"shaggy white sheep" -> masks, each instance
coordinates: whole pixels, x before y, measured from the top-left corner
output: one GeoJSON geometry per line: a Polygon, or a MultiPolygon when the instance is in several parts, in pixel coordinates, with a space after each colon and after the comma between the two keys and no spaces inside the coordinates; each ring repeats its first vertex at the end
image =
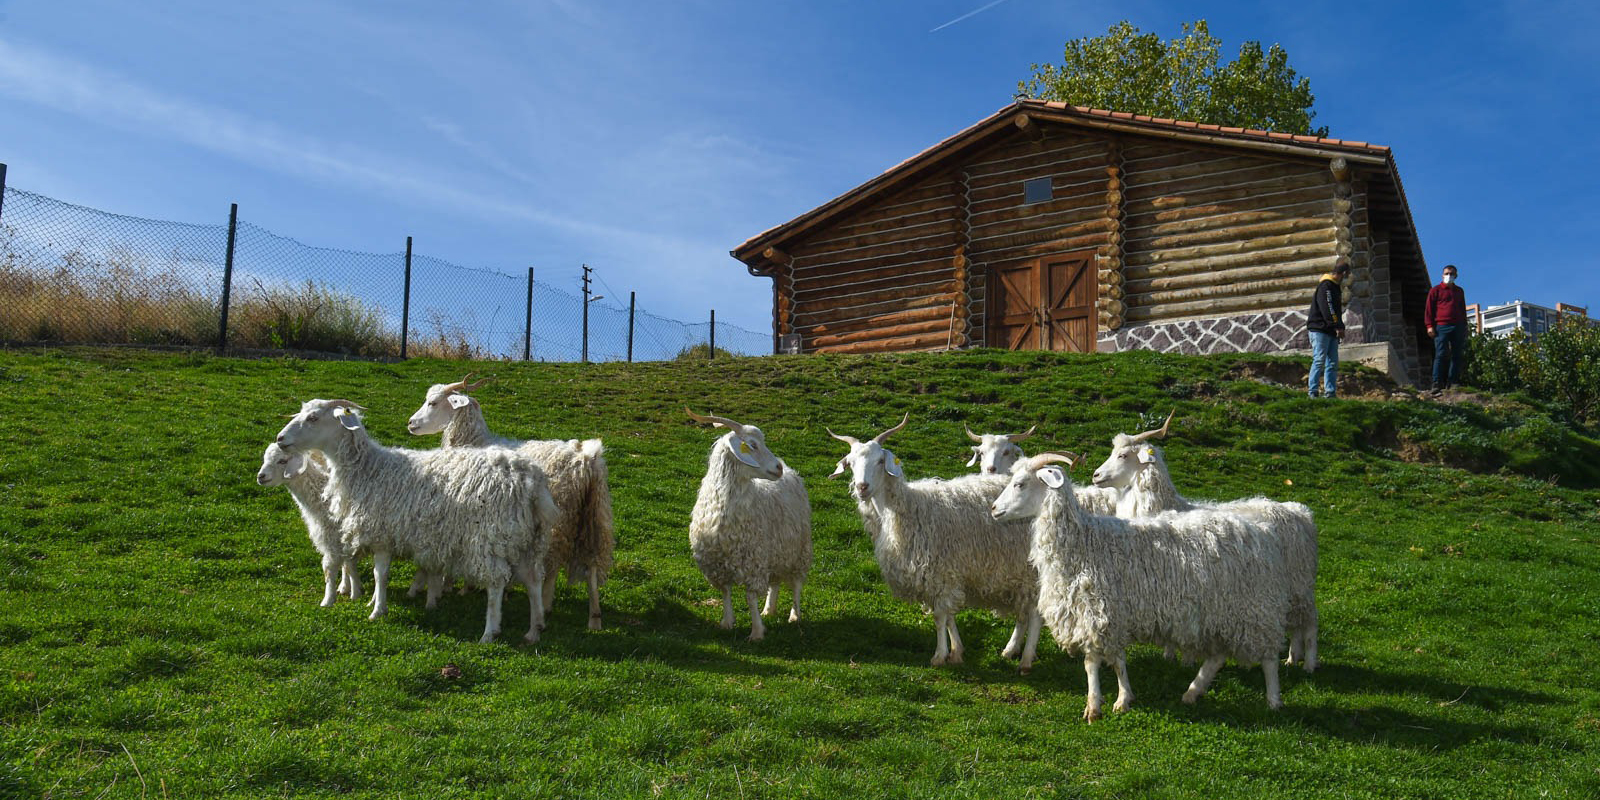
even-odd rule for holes
{"type": "Polygon", "coordinates": [[[1275,501],[1261,496],[1226,502],[1192,501],[1182,496],[1175,487],[1161,449],[1150,440],[1166,437],[1172,417],[1171,413],[1161,427],[1134,435],[1116,434],[1109,457],[1094,471],[1094,484],[1120,493],[1115,514],[1128,519],[1153,516],[1170,511],[1184,511],[1200,508],[1235,514],[1264,525],[1279,545],[1291,576],[1289,618],[1289,651],[1285,664],[1299,664],[1309,673],[1317,667],[1318,612],[1315,595],[1318,566],[1318,531],[1311,510],[1301,503],[1275,501]]]}
{"type": "MultiPolygon", "coordinates": [[[[559,570],[565,569],[570,580],[583,579],[587,584],[589,604],[589,629],[598,631],[602,626],[599,592],[613,563],[615,536],[607,467],[601,440],[543,440],[521,441],[498,436],[488,429],[479,402],[468,394],[488,381],[470,382],[471,374],[458,382],[431,386],[423,403],[408,421],[408,430],[415,435],[442,433],[442,447],[481,447],[495,445],[516,448],[539,463],[545,471],[559,514],[550,536],[551,541],[545,563],[544,610],[548,612],[553,604],[559,570]]],[[[438,590],[430,586],[430,597],[438,590]]]]}
{"type": "Polygon", "coordinates": [[[275,441],[290,453],[320,451],[333,468],[325,492],[332,518],[338,522],[347,547],[372,553],[374,562],[374,619],[387,612],[387,576],[392,556],[409,557],[430,574],[455,574],[486,590],[488,601],[482,643],[492,641],[499,632],[504,589],[514,576],[527,586],[530,599],[530,626],[525,640],[535,643],[542,621],[543,562],[556,512],[543,471],[533,459],[508,448],[455,448],[421,451],[384,447],[370,437],[356,412],[361,408],[347,400],[311,400],[286,424],[275,441]]]}
{"type": "Polygon", "coordinates": [[[1269,708],[1281,707],[1276,659],[1283,639],[1288,603],[1288,581],[1281,554],[1266,532],[1236,516],[1204,510],[1133,520],[1087,514],[1079,507],[1065,471],[1051,463],[1075,461],[1077,456],[1047,453],[1017,463],[1006,489],[995,501],[992,512],[998,520],[1033,520],[1030,560],[1040,576],[1039,611],[1062,649],[1084,654],[1088,688],[1084,719],[1100,719],[1103,700],[1099,683],[1099,664],[1109,661],[1116,671],[1119,691],[1113,710],[1126,711],[1134,697],[1126,673],[1125,648],[1135,642],[1172,646],[1204,660],[1198,674],[1182,698],[1192,704],[1202,695],[1227,657],[1262,665],[1269,708]]]}
{"type": "Polygon", "coordinates": [[[964,649],[956,623],[956,612],[965,607],[984,608],[1011,616],[1018,621],[1003,654],[1009,658],[1020,657],[1021,672],[1031,671],[1039,629],[1036,573],[1028,563],[1029,529],[1027,523],[1001,524],[989,517],[989,505],[1007,483],[1002,476],[968,475],[949,480],[933,479],[906,481],[899,459],[882,444],[907,423],[908,415],[900,424],[865,442],[829,431],[831,436],[849,445],[851,451],[839,461],[833,477],[851,473],[850,490],[874,546],[874,553],[885,580],[895,597],[920,604],[933,615],[936,629],[936,648],[930,664],[961,663],[964,649]]]}
{"type": "Polygon", "coordinates": [[[799,620],[802,588],[812,563],[811,521],[808,497],[801,477],[768,449],[761,429],[722,417],[699,415],[685,409],[692,419],[729,430],[712,447],[690,521],[689,540],[695,562],[708,581],[722,593],[722,629],[733,629],[732,585],[744,585],[752,622],[749,641],[761,641],[766,631],[761,615],[777,612],[780,583],[788,583],[792,589],[791,623],[799,620]],[[758,605],[765,594],[765,608],[758,605]]]}
{"type": "Polygon", "coordinates": [[[330,516],[327,504],[322,495],[328,480],[327,468],[316,455],[289,453],[275,442],[265,448],[257,479],[261,486],[283,486],[288,489],[306,525],[310,540],[320,555],[326,590],[320,605],[326,607],[334,604],[339,593],[347,594],[353,599],[360,599],[362,592],[353,552],[345,552],[338,525],[330,516]]]}

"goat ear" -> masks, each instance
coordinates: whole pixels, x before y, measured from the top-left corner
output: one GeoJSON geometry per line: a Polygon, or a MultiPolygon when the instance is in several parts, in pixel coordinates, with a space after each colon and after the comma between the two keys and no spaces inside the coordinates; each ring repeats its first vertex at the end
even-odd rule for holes
{"type": "Polygon", "coordinates": [[[725,439],[726,445],[736,459],[749,466],[757,468],[761,468],[755,449],[743,438],[736,434],[725,439]]]}
{"type": "Polygon", "coordinates": [[[304,454],[294,454],[284,466],[284,476],[286,479],[295,477],[305,472],[308,466],[308,460],[304,454]]]}
{"type": "Polygon", "coordinates": [[[970,448],[974,453],[965,466],[970,467],[977,465],[980,457],[980,449],[976,445],[970,448]]]}
{"type": "Polygon", "coordinates": [[[884,461],[885,471],[890,475],[896,477],[903,477],[903,469],[900,459],[893,453],[885,448],[884,453],[885,463],[884,461]]]}
{"type": "Polygon", "coordinates": [[[1157,459],[1156,451],[1153,446],[1146,445],[1138,451],[1138,460],[1143,464],[1148,464],[1155,463],[1157,459]]]}
{"type": "Polygon", "coordinates": [[[359,430],[361,427],[361,421],[358,415],[345,408],[342,407],[334,409],[333,414],[339,420],[343,427],[349,430],[359,430]]]}
{"type": "Polygon", "coordinates": [[[448,401],[452,409],[459,409],[471,405],[474,400],[469,396],[458,393],[453,393],[448,396],[448,401]]]}
{"type": "Polygon", "coordinates": [[[845,460],[840,460],[836,465],[835,469],[831,474],[826,477],[830,478],[835,478],[843,475],[846,471],[846,464],[845,460]]]}
{"type": "Polygon", "coordinates": [[[1054,466],[1048,466],[1037,470],[1036,474],[1043,483],[1048,487],[1052,489],[1059,489],[1065,484],[1066,480],[1064,472],[1058,467],[1054,466]]]}

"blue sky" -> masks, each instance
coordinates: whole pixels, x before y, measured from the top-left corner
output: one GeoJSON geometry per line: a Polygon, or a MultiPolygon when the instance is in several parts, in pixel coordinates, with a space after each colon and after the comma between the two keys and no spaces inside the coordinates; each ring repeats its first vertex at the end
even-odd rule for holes
{"type": "Polygon", "coordinates": [[[770,281],[750,277],[727,252],[747,238],[809,210],[1006,105],[1033,63],[1059,60],[1064,41],[1101,33],[1120,19],[1170,38],[1183,22],[1205,17],[1230,58],[1244,39],[1282,44],[1316,95],[1316,120],[1335,136],[1393,147],[1432,275],[1456,262],[1470,301],[1576,302],[1600,313],[1600,262],[1589,236],[1600,227],[1595,98],[1600,98],[1600,7],[1590,2],[1410,3],[1288,3],[1050,2],[1046,0],[716,1],[395,2],[151,3],[0,0],[0,153],[12,186],[117,213],[190,222],[223,222],[232,201],[248,221],[310,245],[392,253],[413,235],[419,253],[518,275],[533,265],[541,281],[575,292],[581,263],[594,265],[608,299],[638,291],[640,306],[665,316],[700,321],[714,307],[720,320],[763,331],[770,323],[770,281]]]}

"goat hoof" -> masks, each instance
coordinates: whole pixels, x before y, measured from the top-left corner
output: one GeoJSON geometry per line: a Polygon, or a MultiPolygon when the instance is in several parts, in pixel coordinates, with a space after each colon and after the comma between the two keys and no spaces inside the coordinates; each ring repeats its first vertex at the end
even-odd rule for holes
{"type": "Polygon", "coordinates": [[[1191,705],[1195,704],[1201,695],[1202,693],[1192,689],[1185,692],[1181,699],[1183,703],[1191,705]]]}
{"type": "Polygon", "coordinates": [[[1102,718],[1102,713],[1100,707],[1090,706],[1086,706],[1082,716],[1083,720],[1089,723],[1092,723],[1102,718]]]}
{"type": "Polygon", "coordinates": [[[588,626],[589,630],[597,631],[602,629],[602,618],[597,615],[589,617],[588,626]]]}

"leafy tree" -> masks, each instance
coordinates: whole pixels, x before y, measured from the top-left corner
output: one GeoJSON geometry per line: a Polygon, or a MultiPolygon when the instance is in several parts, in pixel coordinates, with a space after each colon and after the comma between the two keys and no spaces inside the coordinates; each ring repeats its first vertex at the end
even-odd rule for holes
{"type": "Polygon", "coordinates": [[[1568,315],[1534,339],[1518,330],[1503,338],[1477,333],[1472,337],[1464,383],[1501,392],[1520,391],[1549,403],[1559,414],[1576,423],[1593,426],[1600,422],[1600,326],[1591,326],[1586,318],[1568,315]]]}
{"type": "Polygon", "coordinates": [[[1018,83],[1017,96],[1161,117],[1280,132],[1327,136],[1327,127],[1311,128],[1313,97],[1307,77],[1299,77],[1289,65],[1286,51],[1276,43],[1264,51],[1259,41],[1245,41],[1233,62],[1219,64],[1220,40],[1210,34],[1206,20],[1182,24],[1183,36],[1164,42],[1156,33],[1142,33],[1126,20],[1113,25],[1105,35],[1066,42],[1063,64],[1034,64],[1032,78],[1018,83]]]}

